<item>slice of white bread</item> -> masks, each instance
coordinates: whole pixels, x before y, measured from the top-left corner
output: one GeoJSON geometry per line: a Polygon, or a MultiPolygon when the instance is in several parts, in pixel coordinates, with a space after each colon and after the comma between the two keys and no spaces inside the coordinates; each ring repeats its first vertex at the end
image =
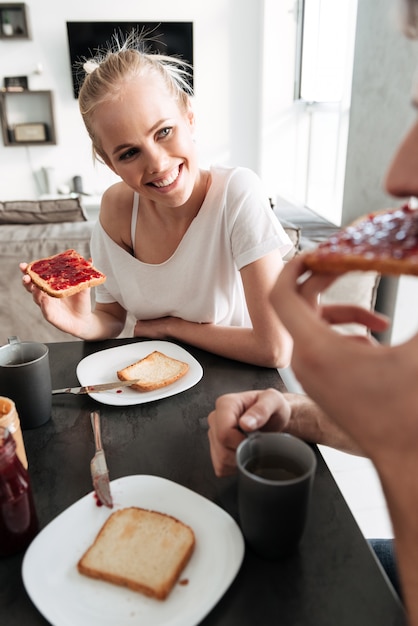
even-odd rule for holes
{"type": "Polygon", "coordinates": [[[188,363],[176,359],[168,356],[158,351],[154,351],[142,359],[118,371],[117,375],[120,380],[135,380],[139,378],[140,382],[134,384],[129,388],[141,391],[151,391],[171,384],[185,375],[189,369],[188,363]]]}
{"type": "Polygon", "coordinates": [[[81,574],[129,588],[160,600],[164,600],[170,592],[193,553],[195,542],[195,535],[191,528],[172,516],[162,513],[135,507],[129,507],[112,513],[100,530],[95,540],[78,562],[77,567],[81,574]]]}
{"type": "Polygon", "coordinates": [[[106,280],[106,276],[94,267],[90,261],[88,261],[73,249],[69,249],[61,253],[33,261],[29,263],[26,269],[26,273],[30,276],[34,284],[49,295],[58,298],[70,296],[84,289],[98,285],[102,283],[106,280]]]}

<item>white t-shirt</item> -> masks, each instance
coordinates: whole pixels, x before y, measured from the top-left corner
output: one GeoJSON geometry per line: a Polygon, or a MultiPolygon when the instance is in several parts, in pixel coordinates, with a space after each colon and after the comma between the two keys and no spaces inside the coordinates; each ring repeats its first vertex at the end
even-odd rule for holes
{"type": "MultiPolygon", "coordinates": [[[[155,319],[167,316],[175,316],[189,321],[232,326],[251,326],[239,270],[278,248],[283,256],[292,249],[292,243],[271,209],[260,180],[254,172],[245,168],[211,167],[211,183],[204,202],[172,256],[161,264],[149,264],[142,262],[124,250],[109,237],[98,221],[93,231],[91,244],[93,264],[107,276],[106,282],[96,288],[96,301],[100,303],[118,303],[139,320],[155,319]]],[[[141,206],[139,202],[139,228],[141,206]]]]}

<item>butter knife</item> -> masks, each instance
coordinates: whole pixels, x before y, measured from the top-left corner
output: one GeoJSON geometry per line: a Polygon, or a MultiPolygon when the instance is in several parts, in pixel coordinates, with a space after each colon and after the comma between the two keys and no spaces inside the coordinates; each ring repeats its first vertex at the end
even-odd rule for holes
{"type": "Polygon", "coordinates": [[[109,475],[101,440],[100,423],[100,416],[99,411],[95,411],[90,414],[94,436],[96,452],[91,461],[91,473],[94,489],[98,499],[102,504],[110,508],[113,508],[113,500],[110,491],[109,475]]]}
{"type": "Polygon", "coordinates": [[[107,383],[103,383],[99,384],[82,386],[78,387],[71,387],[60,389],[51,390],[53,395],[58,394],[76,394],[74,395],[83,394],[96,393],[120,388],[121,387],[130,386],[141,381],[137,380],[130,380],[128,381],[122,381],[107,383]]]}

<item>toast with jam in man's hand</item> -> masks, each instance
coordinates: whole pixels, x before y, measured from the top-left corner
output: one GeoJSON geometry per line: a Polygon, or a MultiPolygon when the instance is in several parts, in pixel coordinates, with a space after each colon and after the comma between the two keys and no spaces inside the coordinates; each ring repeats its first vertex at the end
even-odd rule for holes
{"type": "Polygon", "coordinates": [[[369,271],[375,271],[384,275],[399,275],[403,274],[418,275],[418,210],[411,209],[407,204],[400,208],[375,212],[359,218],[349,225],[339,230],[325,241],[320,243],[318,247],[304,255],[305,266],[309,269],[323,273],[341,273],[354,270],[369,271]]]}

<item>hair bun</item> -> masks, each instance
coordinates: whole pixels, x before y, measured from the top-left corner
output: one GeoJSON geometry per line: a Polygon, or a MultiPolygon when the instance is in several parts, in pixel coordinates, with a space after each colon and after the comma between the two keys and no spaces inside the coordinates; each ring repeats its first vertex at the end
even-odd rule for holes
{"type": "Polygon", "coordinates": [[[83,67],[86,73],[89,74],[93,73],[99,66],[100,65],[96,62],[92,60],[87,60],[83,65],[83,67]]]}

